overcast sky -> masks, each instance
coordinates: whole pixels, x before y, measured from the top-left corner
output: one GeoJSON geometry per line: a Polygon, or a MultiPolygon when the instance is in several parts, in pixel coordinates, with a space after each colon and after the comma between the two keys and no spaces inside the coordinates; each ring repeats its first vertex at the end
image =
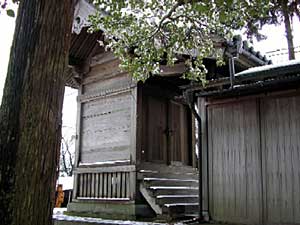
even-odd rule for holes
{"type": "MultiPolygon", "coordinates": [[[[3,14],[0,14],[0,27],[2,31],[0,38],[0,100],[2,97],[2,90],[4,85],[7,67],[9,56],[10,48],[13,36],[15,19],[11,18],[3,14]]],[[[285,34],[283,26],[265,26],[263,32],[268,36],[267,40],[259,42],[254,42],[254,47],[256,51],[261,51],[263,54],[267,52],[276,50],[278,49],[287,48],[285,34]]],[[[66,91],[64,105],[63,116],[63,120],[65,128],[65,132],[69,133],[73,131],[75,126],[76,116],[76,99],[77,91],[69,88],[66,91]]],[[[294,47],[300,46],[300,24],[298,19],[294,18],[294,47]]],[[[282,55],[284,56],[279,57],[280,61],[287,60],[287,55],[282,55]]],[[[300,59],[300,53],[297,53],[297,58],[300,59]]],[[[272,61],[276,64],[276,59],[272,61]]],[[[298,49],[300,52],[300,47],[298,49]]]]}

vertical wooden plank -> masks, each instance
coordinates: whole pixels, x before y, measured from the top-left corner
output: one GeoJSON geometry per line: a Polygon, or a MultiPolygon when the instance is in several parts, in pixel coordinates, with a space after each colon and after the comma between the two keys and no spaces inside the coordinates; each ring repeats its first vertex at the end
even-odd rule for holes
{"type": "Polygon", "coordinates": [[[129,183],[129,187],[128,187],[130,191],[130,199],[133,200],[135,199],[136,192],[135,187],[136,189],[136,173],[135,171],[131,171],[130,173],[129,171],[129,182],[126,183],[129,183]]]}
{"type": "Polygon", "coordinates": [[[144,160],[143,155],[143,146],[144,142],[143,131],[143,117],[145,116],[143,113],[143,103],[142,86],[141,84],[137,84],[137,109],[136,113],[137,117],[136,132],[136,163],[139,164],[144,160]]]}
{"type": "Polygon", "coordinates": [[[121,196],[122,198],[126,198],[126,182],[127,184],[126,179],[126,172],[122,172],[121,175],[121,196]]]}
{"type": "Polygon", "coordinates": [[[83,175],[83,186],[82,184],[83,189],[83,193],[82,197],[87,197],[87,189],[88,183],[87,174],[85,173],[81,175],[83,175]]]}
{"type": "MultiPolygon", "coordinates": [[[[75,151],[75,155],[74,168],[77,168],[79,163],[80,156],[80,152],[81,126],[81,122],[82,106],[80,101],[77,97],[77,108],[76,127],[76,132],[75,151]]],[[[80,187],[77,182],[79,181],[78,175],[75,174],[74,176],[73,193],[73,199],[77,199],[78,187],[80,187]]],[[[78,90],[78,95],[81,95],[82,93],[82,86],[80,86],[78,90]]]]}
{"type": "Polygon", "coordinates": [[[112,194],[112,173],[107,173],[107,197],[109,198],[113,197],[111,196],[112,194]]]}
{"type": "Polygon", "coordinates": [[[78,185],[80,185],[80,180],[79,182],[80,176],[78,174],[74,174],[73,183],[74,181],[73,188],[72,198],[75,199],[77,198],[80,192],[79,191],[80,188],[78,188],[78,185]]]}
{"type": "Polygon", "coordinates": [[[191,130],[192,140],[191,138],[192,149],[191,147],[192,151],[192,167],[196,168],[197,167],[197,163],[196,146],[196,119],[194,115],[192,113],[191,116],[191,124],[192,122],[191,127],[192,128],[191,130]]]}
{"type": "Polygon", "coordinates": [[[104,174],[103,173],[99,173],[99,197],[102,198],[104,197],[104,174]]]}
{"type": "Polygon", "coordinates": [[[91,173],[91,192],[90,197],[95,198],[96,197],[95,194],[95,179],[96,173],[91,173]]]}
{"type": "MultiPolygon", "coordinates": [[[[80,152],[81,134],[82,116],[82,103],[81,103],[79,98],[77,96],[77,110],[76,127],[76,133],[75,150],[75,156],[74,167],[77,168],[80,160],[80,152]]],[[[81,84],[78,90],[78,96],[82,95],[83,93],[83,88],[81,84]]]]}
{"type": "Polygon", "coordinates": [[[116,175],[116,179],[117,179],[116,183],[116,187],[117,191],[116,196],[117,198],[121,198],[121,172],[117,172],[116,175]]]}
{"type": "Polygon", "coordinates": [[[79,183],[79,197],[83,197],[84,193],[83,194],[84,186],[83,187],[84,183],[83,174],[78,174],[77,177],[78,175],[79,183]]]}
{"type": "MultiPolygon", "coordinates": [[[[215,160],[214,159],[214,150],[213,141],[214,139],[212,135],[213,135],[213,131],[214,127],[212,120],[213,122],[212,108],[207,107],[207,114],[208,126],[207,124],[208,130],[208,154],[209,152],[208,158],[209,162],[208,177],[209,181],[208,179],[209,189],[208,187],[209,193],[209,209],[210,215],[208,216],[214,215],[216,214],[214,208],[214,195],[213,193],[215,192],[214,179],[215,174],[213,169],[215,160]]],[[[195,121],[195,119],[192,120],[195,121]]]]}
{"type": "Polygon", "coordinates": [[[98,198],[99,198],[99,173],[95,173],[95,196],[93,197],[98,198]]]}
{"type": "Polygon", "coordinates": [[[91,173],[88,173],[87,176],[87,192],[86,197],[91,197],[91,185],[92,187],[91,182],[91,173]]]}
{"type": "Polygon", "coordinates": [[[126,193],[125,198],[130,198],[131,200],[130,191],[130,172],[126,172],[125,174],[126,178],[125,184],[126,186],[125,190],[126,188],[126,193]]]}
{"type": "MultiPolygon", "coordinates": [[[[293,107],[294,116],[295,118],[291,119],[291,121],[294,119],[294,124],[292,134],[292,143],[294,143],[292,147],[293,151],[292,161],[293,169],[293,176],[294,180],[293,187],[300,187],[300,163],[299,165],[300,159],[300,139],[299,141],[300,133],[300,117],[295,115],[299,115],[300,109],[299,96],[294,98],[293,107]]],[[[300,193],[299,188],[293,188],[293,194],[294,202],[293,200],[294,205],[293,209],[294,221],[298,223],[300,223],[300,213],[300,193]]]]}
{"type": "Polygon", "coordinates": [[[201,129],[202,137],[201,141],[202,145],[201,147],[202,153],[202,173],[203,186],[202,184],[203,195],[202,193],[203,199],[203,210],[208,210],[209,208],[209,202],[208,197],[209,199],[208,186],[208,148],[207,150],[208,145],[207,140],[208,140],[207,133],[207,122],[208,124],[207,117],[207,111],[204,98],[198,98],[198,108],[201,119],[201,129]]]}
{"type": "Polygon", "coordinates": [[[107,190],[108,186],[108,178],[107,173],[103,173],[103,198],[107,198],[108,196],[108,188],[107,190]]]}
{"type": "Polygon", "coordinates": [[[180,120],[180,128],[178,132],[179,132],[180,136],[180,143],[179,150],[180,156],[179,156],[181,163],[182,161],[184,165],[187,165],[187,156],[186,154],[188,150],[188,147],[186,139],[187,139],[187,135],[186,137],[187,131],[186,127],[187,121],[187,116],[185,112],[185,109],[183,105],[181,105],[179,110],[180,120]]]}
{"type": "Polygon", "coordinates": [[[116,173],[112,173],[112,198],[116,198],[117,186],[117,182],[116,173]]]}
{"type": "Polygon", "coordinates": [[[137,94],[138,88],[136,83],[135,85],[136,86],[131,89],[132,104],[131,107],[131,120],[130,129],[131,133],[130,138],[131,136],[130,143],[130,154],[131,164],[135,164],[136,162],[136,155],[137,141],[136,136],[137,138],[137,112],[138,96],[138,92],[137,94]]]}

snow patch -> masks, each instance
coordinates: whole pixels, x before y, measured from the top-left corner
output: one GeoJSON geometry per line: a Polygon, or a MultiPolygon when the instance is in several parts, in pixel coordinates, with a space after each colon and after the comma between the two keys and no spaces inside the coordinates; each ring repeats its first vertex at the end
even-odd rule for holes
{"type": "Polygon", "coordinates": [[[195,182],[199,183],[198,182],[197,180],[187,179],[180,179],[164,178],[154,178],[148,177],[143,179],[146,181],[157,181],[155,180],[160,181],[177,181],[182,182],[180,181],[185,182],[195,182]]]}
{"type": "Polygon", "coordinates": [[[236,74],[235,76],[238,76],[245,75],[258,72],[274,70],[275,69],[285,67],[296,65],[298,65],[300,71],[300,60],[291,60],[289,61],[288,61],[272,65],[259,66],[257,67],[250,68],[246,70],[236,74]]]}
{"type": "Polygon", "coordinates": [[[178,206],[197,206],[200,204],[196,203],[174,203],[170,204],[165,204],[163,205],[167,207],[178,206]]]}
{"type": "Polygon", "coordinates": [[[53,215],[63,215],[65,211],[66,213],[67,209],[68,208],[54,208],[53,211],[53,215]]]}
{"type": "Polygon", "coordinates": [[[112,165],[122,163],[130,163],[130,160],[119,160],[115,161],[106,161],[102,162],[86,163],[79,163],[79,166],[91,166],[106,165],[112,165]]]}
{"type": "Polygon", "coordinates": [[[129,198],[101,198],[85,197],[77,197],[77,199],[82,200],[102,200],[117,201],[127,201],[131,199],[129,198]]]}
{"type": "Polygon", "coordinates": [[[199,196],[197,195],[159,195],[155,198],[161,199],[159,198],[196,198],[199,196]]]}
{"type": "Polygon", "coordinates": [[[159,189],[176,189],[174,190],[179,189],[183,190],[185,189],[192,190],[190,189],[195,190],[199,189],[197,187],[181,186],[152,186],[149,188],[154,190],[159,189]]]}
{"type": "Polygon", "coordinates": [[[74,178],[73,176],[71,177],[59,177],[57,183],[57,185],[60,184],[63,186],[63,190],[69,190],[73,189],[73,184],[74,178]]]}

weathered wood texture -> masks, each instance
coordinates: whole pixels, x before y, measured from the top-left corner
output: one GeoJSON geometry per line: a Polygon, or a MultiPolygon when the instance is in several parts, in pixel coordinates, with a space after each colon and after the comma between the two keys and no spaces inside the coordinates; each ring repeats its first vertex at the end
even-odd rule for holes
{"type": "Polygon", "coordinates": [[[110,53],[105,52],[94,57],[90,66],[90,71],[84,76],[81,88],[81,93],[78,98],[78,103],[80,111],[79,120],[77,121],[78,133],[78,141],[76,149],[78,161],[75,171],[75,189],[74,198],[81,201],[88,200],[99,200],[103,201],[118,200],[134,200],[135,194],[135,167],[127,165],[135,163],[136,133],[136,109],[137,99],[136,84],[129,75],[120,71],[119,66],[119,61],[110,53]],[[116,166],[121,164],[129,166],[116,166]]]}
{"type": "Polygon", "coordinates": [[[143,149],[146,155],[147,161],[167,163],[167,134],[166,136],[167,121],[166,117],[167,113],[167,106],[166,101],[157,99],[149,96],[147,99],[146,111],[147,119],[148,119],[144,125],[146,129],[146,133],[145,136],[146,142],[143,149]]]}
{"type": "Polygon", "coordinates": [[[65,74],[68,62],[68,54],[72,21],[73,9],[71,0],[61,1],[57,0],[51,1],[22,0],[19,6],[14,38],[0,112],[0,220],[2,225],[41,225],[52,224],[52,212],[54,204],[54,196],[61,136],[61,114],[65,81],[65,74]]]}
{"type": "Polygon", "coordinates": [[[266,99],[261,102],[262,128],[262,144],[264,157],[263,161],[264,169],[264,189],[265,211],[265,221],[269,224],[300,224],[300,99],[299,95],[294,97],[283,97],[266,99]]]}
{"type": "Polygon", "coordinates": [[[78,189],[77,198],[79,200],[132,200],[133,198],[132,189],[131,191],[130,174],[131,172],[103,172],[99,173],[82,173],[78,174],[78,184],[77,191],[78,189]]]}
{"type": "Polygon", "coordinates": [[[256,224],[260,222],[261,218],[261,183],[259,141],[259,137],[257,133],[259,129],[258,116],[256,108],[256,101],[246,102],[216,105],[208,108],[209,137],[210,163],[209,177],[210,183],[210,206],[212,218],[216,220],[240,223],[256,224]]]}
{"type": "Polygon", "coordinates": [[[81,163],[90,163],[120,160],[126,160],[130,159],[130,141],[131,129],[130,125],[131,111],[131,104],[132,98],[129,91],[126,93],[89,102],[83,103],[81,138],[81,163]]]}
{"type": "Polygon", "coordinates": [[[185,165],[189,165],[190,163],[189,150],[189,143],[188,143],[190,132],[189,134],[188,115],[189,111],[184,105],[171,101],[170,99],[154,97],[150,95],[143,95],[142,100],[142,107],[139,107],[139,113],[141,128],[140,127],[141,135],[141,140],[140,147],[142,152],[141,156],[144,161],[168,164],[174,162],[179,162],[185,165]]]}
{"type": "Polygon", "coordinates": [[[250,100],[230,102],[222,104],[208,106],[209,164],[209,172],[210,210],[213,219],[223,221],[253,224],[300,224],[300,162],[300,96],[283,96],[262,97],[250,100]]]}
{"type": "Polygon", "coordinates": [[[181,104],[172,101],[170,102],[169,103],[169,118],[170,140],[170,157],[171,161],[181,162],[185,165],[189,165],[189,154],[193,154],[189,152],[189,147],[188,138],[189,134],[188,117],[188,109],[184,106],[181,104]]]}
{"type": "MultiPolygon", "coordinates": [[[[198,101],[198,108],[199,114],[201,118],[201,146],[202,162],[202,167],[201,171],[202,175],[202,189],[203,197],[202,195],[203,201],[203,210],[208,211],[209,209],[209,189],[208,168],[209,164],[208,155],[208,141],[207,120],[207,109],[205,105],[205,99],[199,98],[198,101]]],[[[199,132],[198,129],[194,128],[194,132],[199,132]]],[[[196,122],[195,119],[191,121],[195,122],[194,123],[196,122]]],[[[198,133],[197,136],[199,135],[198,133]]]]}
{"type": "Polygon", "coordinates": [[[133,149],[131,136],[135,135],[135,131],[132,127],[132,122],[134,115],[133,107],[136,102],[135,96],[132,95],[131,89],[135,87],[130,76],[119,71],[118,65],[119,61],[114,59],[104,61],[99,55],[97,60],[102,59],[102,61],[92,67],[90,72],[86,75],[83,81],[83,92],[79,99],[81,106],[80,150],[80,163],[91,163],[111,161],[122,160],[130,160],[130,154],[133,149]]]}

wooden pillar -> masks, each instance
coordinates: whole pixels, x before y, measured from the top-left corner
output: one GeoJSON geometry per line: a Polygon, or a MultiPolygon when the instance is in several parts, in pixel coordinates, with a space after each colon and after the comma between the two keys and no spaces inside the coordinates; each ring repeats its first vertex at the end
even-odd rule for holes
{"type": "Polygon", "coordinates": [[[79,95],[80,97],[83,93],[82,86],[81,84],[78,90],[77,103],[77,109],[76,128],[76,134],[75,149],[75,153],[74,170],[75,168],[74,175],[73,194],[73,199],[77,199],[78,183],[78,176],[75,172],[77,167],[78,167],[80,158],[80,151],[81,133],[81,120],[82,108],[82,104],[79,98],[79,95]]]}
{"type": "MultiPolygon", "coordinates": [[[[138,105],[138,86],[136,82],[135,85],[131,90],[132,101],[131,114],[131,127],[130,154],[130,164],[135,165],[136,165],[137,159],[137,141],[138,131],[137,127],[138,121],[137,113],[138,105]]],[[[126,182],[130,182],[129,186],[130,188],[130,200],[131,200],[135,201],[136,195],[137,186],[136,181],[136,171],[132,171],[129,175],[129,180],[126,182]]]]}
{"type": "Polygon", "coordinates": [[[201,145],[202,152],[201,150],[202,158],[202,166],[201,170],[198,171],[202,173],[202,179],[203,201],[203,210],[208,212],[209,208],[209,190],[208,181],[209,183],[208,176],[208,146],[207,139],[208,141],[207,130],[207,111],[205,102],[205,98],[198,98],[198,108],[201,119],[201,130],[202,136],[201,134],[202,140],[201,139],[202,147],[201,145]]]}

